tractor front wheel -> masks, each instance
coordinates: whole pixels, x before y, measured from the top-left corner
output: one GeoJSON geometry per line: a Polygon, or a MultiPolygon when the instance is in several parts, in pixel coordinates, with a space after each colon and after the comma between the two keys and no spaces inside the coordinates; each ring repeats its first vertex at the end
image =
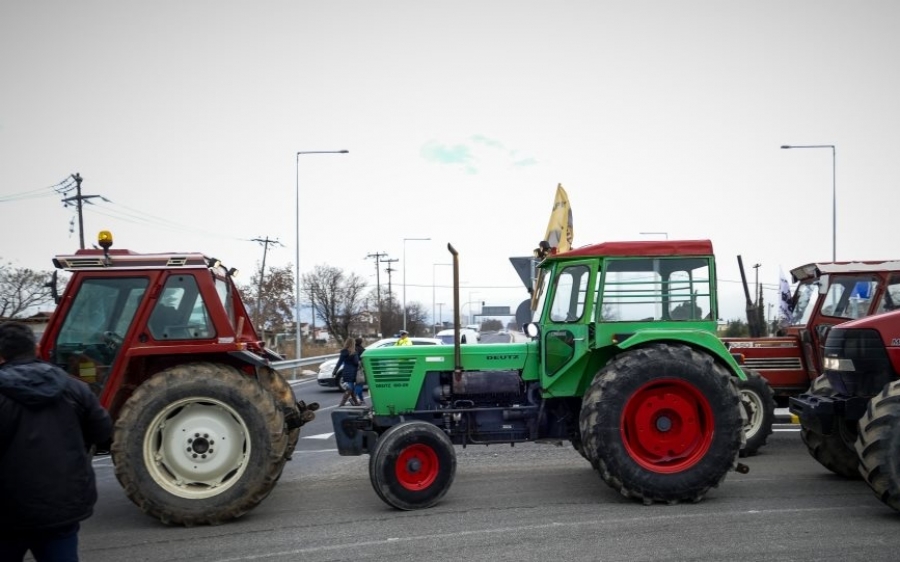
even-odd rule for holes
{"type": "Polygon", "coordinates": [[[627,497],[639,499],[644,503],[663,502],[699,501],[709,489],[718,485],[734,465],[741,446],[743,425],[738,393],[729,373],[710,356],[684,345],[657,344],[623,352],[597,373],[583,401],[580,424],[585,453],[606,483],[627,497]]]}
{"type": "Polygon", "coordinates": [[[379,437],[374,451],[371,455],[369,467],[372,485],[379,497],[390,506],[403,510],[425,509],[435,504],[445,495],[454,480],[456,469],[456,457],[454,447],[448,436],[432,424],[420,421],[408,421],[392,427],[379,437]]]}
{"type": "MultiPolygon", "coordinates": [[[[809,427],[801,424],[801,439],[806,446],[810,454],[814,458],[823,466],[836,474],[851,479],[857,479],[861,477],[859,469],[859,459],[854,445],[858,436],[857,421],[848,421],[842,416],[835,416],[833,431],[829,434],[825,434],[817,427],[809,427]]],[[[808,394],[827,397],[835,393],[825,374],[814,379],[808,394]]]]}
{"type": "Polygon", "coordinates": [[[881,393],[870,401],[864,414],[859,423],[859,434],[854,449],[858,453],[861,474],[880,501],[895,510],[900,511],[900,440],[900,381],[893,381],[884,387],[881,393]]]}
{"type": "Polygon", "coordinates": [[[283,414],[270,393],[258,382],[227,365],[199,362],[172,367],[158,373],[139,386],[124,405],[116,422],[111,452],[117,477],[128,497],[146,513],[167,524],[193,525],[222,523],[239,517],[259,504],[274,488],[284,463],[287,438],[283,414]]]}
{"type": "Polygon", "coordinates": [[[758,372],[748,369],[743,369],[747,379],[737,381],[741,399],[741,403],[747,415],[747,420],[744,427],[746,443],[739,456],[743,457],[755,455],[761,447],[765,445],[768,436],[772,433],[775,416],[775,407],[774,392],[766,380],[758,372]]]}

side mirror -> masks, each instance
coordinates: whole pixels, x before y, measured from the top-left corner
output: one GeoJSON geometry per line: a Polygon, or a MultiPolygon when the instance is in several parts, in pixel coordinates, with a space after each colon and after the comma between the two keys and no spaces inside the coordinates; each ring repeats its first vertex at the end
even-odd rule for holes
{"type": "Polygon", "coordinates": [[[524,331],[526,335],[532,338],[537,338],[540,334],[540,330],[539,325],[533,322],[530,322],[524,325],[524,331]]]}

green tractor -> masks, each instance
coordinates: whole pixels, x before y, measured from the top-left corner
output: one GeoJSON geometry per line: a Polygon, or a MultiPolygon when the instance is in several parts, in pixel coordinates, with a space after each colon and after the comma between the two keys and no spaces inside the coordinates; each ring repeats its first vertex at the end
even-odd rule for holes
{"type": "MultiPolygon", "coordinates": [[[[715,260],[710,240],[692,241],[647,241],[602,243],[548,256],[538,265],[533,321],[523,328],[530,341],[469,346],[391,347],[367,350],[362,357],[371,396],[371,407],[339,407],[331,413],[340,455],[370,454],[369,473],[374,490],[387,504],[399,509],[409,510],[430,507],[443,497],[454,480],[456,467],[455,446],[568,440],[612,488],[645,504],[697,502],[731,470],[747,471],[737,460],[744,440],[744,410],[740,405],[738,382],[747,379],[739,364],[716,335],[715,260]]],[[[448,245],[454,261],[454,318],[459,329],[459,271],[457,250],[448,245]]]]}

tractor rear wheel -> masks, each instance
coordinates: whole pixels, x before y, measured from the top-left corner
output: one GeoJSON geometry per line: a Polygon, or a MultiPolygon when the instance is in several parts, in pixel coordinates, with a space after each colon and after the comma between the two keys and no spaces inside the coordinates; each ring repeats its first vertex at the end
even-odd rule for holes
{"type": "MultiPolygon", "coordinates": [[[[823,466],[836,474],[851,479],[861,479],[859,468],[859,459],[854,445],[858,436],[857,421],[848,421],[842,416],[835,416],[833,431],[829,434],[824,434],[819,427],[809,427],[801,424],[801,439],[806,446],[811,456],[823,466]]],[[[817,396],[831,396],[835,393],[825,374],[814,379],[808,393],[817,396]]]]}
{"type": "Polygon", "coordinates": [[[454,447],[448,436],[432,424],[420,421],[410,421],[395,425],[380,436],[370,459],[370,479],[378,496],[390,506],[403,510],[425,509],[435,504],[445,495],[454,480],[456,468],[456,457],[454,447]]]}
{"type": "Polygon", "coordinates": [[[175,366],[158,373],[139,386],[124,405],[116,422],[111,452],[117,477],[127,496],[146,513],[167,524],[193,525],[222,523],[239,517],[259,504],[274,488],[285,461],[286,434],[283,414],[270,393],[255,380],[227,365],[199,362],[175,366]]]}
{"type": "Polygon", "coordinates": [[[755,455],[761,447],[765,445],[768,436],[772,433],[775,416],[775,406],[774,393],[765,378],[756,371],[748,369],[742,369],[748,380],[737,380],[742,405],[746,411],[747,419],[744,428],[746,443],[739,456],[743,457],[755,455]]]}
{"type": "Polygon", "coordinates": [[[895,510],[900,511],[900,455],[896,452],[900,451],[900,381],[893,381],[884,387],[881,393],[870,401],[864,414],[859,423],[859,434],[855,446],[860,462],[860,470],[863,477],[880,501],[895,510]]]}
{"type": "Polygon", "coordinates": [[[585,453],[607,484],[627,497],[639,499],[644,503],[663,502],[699,501],[709,489],[718,485],[736,462],[743,438],[743,424],[738,392],[730,374],[710,356],[684,345],[670,344],[656,344],[623,352],[597,373],[583,401],[580,424],[585,453]]]}

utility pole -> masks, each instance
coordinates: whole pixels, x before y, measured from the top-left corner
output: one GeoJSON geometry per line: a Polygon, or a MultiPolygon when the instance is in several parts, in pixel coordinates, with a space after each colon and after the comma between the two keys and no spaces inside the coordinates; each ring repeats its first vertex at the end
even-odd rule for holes
{"type": "MultiPolygon", "coordinates": [[[[389,309],[392,309],[392,284],[391,282],[392,278],[391,273],[397,271],[389,265],[385,270],[388,275],[388,297],[389,309]]],[[[386,259],[382,260],[382,263],[394,263],[400,260],[395,258],[393,259],[386,259]]]]}
{"type": "Polygon", "coordinates": [[[386,257],[388,253],[380,252],[382,253],[376,252],[377,253],[367,255],[366,258],[375,258],[376,280],[376,296],[378,312],[378,327],[379,334],[382,334],[382,303],[380,295],[380,266],[381,258],[386,257]]]}
{"type": "Polygon", "coordinates": [[[284,246],[277,239],[275,240],[269,239],[267,235],[264,239],[256,238],[251,240],[259,243],[263,245],[264,249],[258,284],[258,288],[256,308],[255,320],[262,329],[261,318],[261,314],[262,292],[266,259],[268,247],[270,244],[284,246]]]}
{"type": "Polygon", "coordinates": [[[85,249],[83,221],[83,206],[85,202],[89,202],[90,199],[99,198],[106,200],[102,195],[82,195],[81,190],[81,184],[83,179],[78,172],[70,176],[76,183],[76,195],[71,197],[64,198],[62,201],[67,208],[68,204],[74,201],[76,206],[79,226],[80,249],[85,249]]]}

